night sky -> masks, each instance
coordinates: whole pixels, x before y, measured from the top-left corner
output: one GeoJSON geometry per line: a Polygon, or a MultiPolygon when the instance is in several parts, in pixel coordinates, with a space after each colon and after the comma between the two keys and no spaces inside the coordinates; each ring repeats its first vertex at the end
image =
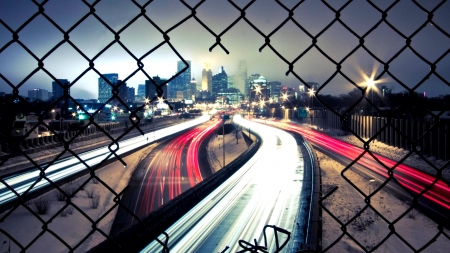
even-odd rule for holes
{"type": "MultiPolygon", "coordinates": [[[[259,49],[265,42],[264,38],[242,19],[222,37],[222,43],[229,52],[228,56],[218,45],[209,53],[209,48],[216,42],[215,38],[192,17],[185,22],[169,32],[170,42],[184,59],[192,61],[192,76],[200,82],[203,63],[210,62],[214,75],[222,65],[229,76],[235,74],[240,60],[247,60],[248,75],[259,73],[271,81],[280,81],[285,86],[298,87],[300,81],[292,74],[286,76],[289,66],[283,61],[267,46],[259,53],[259,49]]],[[[413,35],[411,44],[414,50],[431,63],[436,62],[436,71],[444,80],[450,81],[450,54],[439,58],[450,51],[450,37],[439,31],[435,25],[450,34],[450,3],[446,2],[435,11],[432,21],[436,24],[427,23],[428,14],[411,1],[402,0],[388,11],[387,21],[407,37],[413,35]],[[415,32],[423,25],[422,31],[415,32]]],[[[0,5],[0,73],[13,84],[17,85],[38,66],[37,61],[16,42],[4,47],[14,37],[4,24],[15,31],[38,11],[38,6],[30,0],[1,0],[0,5]]],[[[409,87],[415,87],[429,72],[431,67],[408,48],[394,60],[389,61],[406,44],[405,40],[384,22],[364,39],[364,45],[384,62],[390,61],[388,70],[400,81],[409,87]]],[[[40,59],[65,38],[43,15],[39,15],[19,32],[19,40],[40,59]]],[[[114,35],[92,15],[69,33],[70,40],[90,59],[115,39],[114,35]]],[[[89,63],[68,43],[64,43],[44,60],[44,68],[53,74],[56,78],[74,80],[89,67],[89,63]]],[[[138,59],[164,40],[163,35],[144,18],[140,18],[120,34],[120,40],[138,59]]],[[[337,21],[317,38],[317,45],[332,59],[339,62],[358,45],[359,39],[337,21]]],[[[281,29],[270,37],[272,46],[288,61],[293,61],[312,44],[312,39],[292,22],[288,21],[281,29]]],[[[313,47],[294,64],[294,70],[306,83],[311,81],[322,84],[328,81],[336,71],[336,66],[313,47]]],[[[240,16],[240,12],[226,0],[207,0],[197,10],[196,16],[218,35],[240,16]]],[[[273,0],[257,0],[246,12],[246,16],[263,34],[268,35],[288,17],[289,13],[273,0]]],[[[310,0],[303,3],[294,10],[294,19],[313,36],[319,34],[336,16],[323,2],[310,0]]],[[[341,13],[340,20],[361,37],[382,18],[381,13],[365,1],[359,0],[348,4],[341,13]]],[[[102,1],[95,6],[96,14],[114,30],[119,31],[131,20],[142,12],[132,1],[119,0],[102,1]]],[[[342,72],[358,85],[365,86],[365,76],[378,76],[385,68],[362,47],[342,62],[342,72]]],[[[146,15],[165,32],[192,13],[180,1],[155,0],[146,7],[146,15]]],[[[70,0],[51,0],[44,4],[45,14],[66,31],[89,12],[89,7],[81,1],[70,0]]],[[[116,42],[108,50],[95,60],[95,68],[102,73],[119,73],[119,79],[126,79],[137,67],[136,61],[116,42]]],[[[179,58],[166,43],[142,60],[148,75],[169,78],[176,73],[176,65],[179,58]]],[[[98,74],[91,70],[76,82],[71,90],[72,97],[86,99],[97,98],[98,74]]],[[[435,75],[431,75],[417,90],[430,97],[450,93],[450,88],[435,75]]],[[[51,89],[52,79],[41,69],[20,87],[20,94],[27,96],[27,91],[34,88],[51,89]]],[[[336,74],[320,93],[336,95],[347,93],[354,87],[340,74],[336,74]]],[[[395,79],[384,73],[379,81],[396,93],[404,90],[395,79]]],[[[127,85],[137,88],[138,84],[143,84],[147,78],[140,72],[128,80],[127,85]]],[[[432,11],[441,1],[418,1],[427,10],[432,11]]],[[[372,1],[382,10],[387,9],[393,1],[372,1]]],[[[0,78],[0,91],[11,94],[11,88],[0,78]]],[[[328,1],[335,10],[341,8],[346,1],[328,1]]],[[[294,7],[298,1],[286,0],[281,2],[288,8],[294,7]]],[[[242,8],[250,1],[235,0],[236,4],[242,8]]],[[[200,1],[192,0],[185,3],[193,7],[200,1]]]]}

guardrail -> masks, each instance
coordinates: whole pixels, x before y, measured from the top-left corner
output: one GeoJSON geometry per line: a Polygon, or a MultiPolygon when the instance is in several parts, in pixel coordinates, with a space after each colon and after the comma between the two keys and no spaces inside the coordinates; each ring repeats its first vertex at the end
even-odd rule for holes
{"type": "MultiPolygon", "coordinates": [[[[164,231],[179,219],[189,210],[193,207],[225,181],[239,169],[242,165],[246,163],[248,159],[256,153],[260,145],[260,141],[255,141],[243,154],[207,179],[179,195],[156,211],[143,218],[141,223],[138,223],[124,230],[112,240],[106,240],[88,252],[135,252],[140,250],[145,247],[148,243],[157,238],[160,234],[164,234],[164,231]]],[[[118,204],[120,200],[116,200],[118,204]]]]}

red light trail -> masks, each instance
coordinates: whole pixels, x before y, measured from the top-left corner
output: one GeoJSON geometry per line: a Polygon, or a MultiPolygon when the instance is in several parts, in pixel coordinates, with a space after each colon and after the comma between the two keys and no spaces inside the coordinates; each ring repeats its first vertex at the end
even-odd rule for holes
{"type": "MultiPolygon", "coordinates": [[[[360,164],[382,176],[389,179],[388,168],[392,169],[393,177],[404,187],[417,194],[421,193],[427,188],[431,186],[431,188],[424,192],[423,196],[428,199],[450,210],[450,188],[448,184],[441,179],[438,179],[434,176],[403,164],[397,164],[397,162],[383,156],[371,152],[372,155],[364,150],[346,142],[335,139],[327,135],[315,130],[305,128],[295,124],[290,123],[272,122],[266,121],[266,123],[275,125],[281,128],[301,134],[306,139],[313,144],[332,151],[351,160],[355,160],[360,156],[356,163],[360,164]]],[[[259,120],[254,120],[262,123],[265,121],[259,120]]]]}
{"type": "Polygon", "coordinates": [[[145,181],[142,196],[142,200],[139,207],[138,216],[142,217],[155,210],[162,205],[203,180],[200,169],[198,159],[198,152],[200,144],[220,125],[221,120],[208,124],[204,124],[188,131],[176,137],[167,144],[154,158],[147,168],[149,171],[146,178],[142,179],[145,181]]]}

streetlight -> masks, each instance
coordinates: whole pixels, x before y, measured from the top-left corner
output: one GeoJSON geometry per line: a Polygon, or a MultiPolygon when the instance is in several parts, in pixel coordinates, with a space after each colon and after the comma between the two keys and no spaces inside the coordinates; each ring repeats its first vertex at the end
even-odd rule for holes
{"type": "MultiPolygon", "coordinates": [[[[309,93],[311,100],[311,109],[313,109],[314,105],[314,99],[315,93],[314,88],[310,88],[308,93],[309,93]]],[[[313,124],[313,120],[314,116],[313,118],[314,111],[312,111],[312,113],[310,117],[311,118],[310,122],[312,126],[313,124]]]]}
{"type": "MultiPolygon", "coordinates": [[[[372,78],[368,78],[370,79],[366,80],[368,90],[371,92],[371,100],[373,104],[374,102],[373,97],[374,89],[376,89],[375,82],[372,78]]],[[[373,115],[373,107],[372,105],[371,112],[372,117],[373,115]]]]}

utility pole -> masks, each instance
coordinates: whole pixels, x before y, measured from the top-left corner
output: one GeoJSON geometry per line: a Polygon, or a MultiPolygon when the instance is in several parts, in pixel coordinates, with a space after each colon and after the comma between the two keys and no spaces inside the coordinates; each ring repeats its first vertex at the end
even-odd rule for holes
{"type": "Polygon", "coordinates": [[[225,136],[224,126],[225,122],[225,115],[222,117],[224,117],[223,120],[223,126],[222,124],[223,128],[223,135],[222,133],[223,141],[223,167],[225,167],[225,140],[224,136],[225,136]]]}

